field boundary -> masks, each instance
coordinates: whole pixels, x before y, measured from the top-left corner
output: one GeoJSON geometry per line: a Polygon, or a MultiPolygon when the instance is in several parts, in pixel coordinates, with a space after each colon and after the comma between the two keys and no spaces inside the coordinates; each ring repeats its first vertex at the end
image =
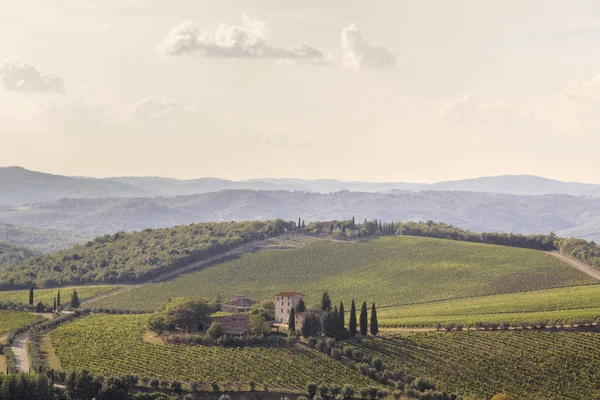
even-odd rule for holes
{"type": "Polygon", "coordinates": [[[595,279],[600,281],[600,271],[599,271],[593,267],[575,259],[567,256],[557,251],[550,251],[545,253],[547,253],[561,260],[582,272],[595,279]]]}

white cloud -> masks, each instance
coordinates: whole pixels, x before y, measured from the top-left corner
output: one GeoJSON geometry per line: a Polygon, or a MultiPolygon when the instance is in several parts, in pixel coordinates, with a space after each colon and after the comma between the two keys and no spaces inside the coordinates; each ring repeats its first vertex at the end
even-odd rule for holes
{"type": "Polygon", "coordinates": [[[392,66],[398,67],[400,64],[398,58],[393,52],[382,46],[375,46],[371,45],[365,40],[355,24],[352,24],[343,29],[340,38],[341,42],[342,60],[344,66],[358,68],[364,67],[369,68],[392,66]]]}
{"type": "Polygon", "coordinates": [[[516,124],[525,122],[534,118],[534,113],[530,107],[523,106],[519,106],[509,102],[501,100],[483,100],[476,97],[469,93],[453,98],[445,98],[440,100],[437,105],[437,117],[444,120],[456,122],[464,124],[473,123],[483,123],[496,122],[504,126],[508,126],[512,127],[516,124]]]}
{"type": "Polygon", "coordinates": [[[594,101],[600,99],[600,74],[596,74],[592,79],[586,81],[578,80],[571,82],[566,89],[565,92],[566,95],[574,100],[587,101],[594,101]]]}
{"type": "Polygon", "coordinates": [[[171,114],[180,108],[178,104],[172,100],[168,99],[152,97],[148,97],[137,102],[134,106],[132,113],[132,116],[145,119],[152,119],[164,117],[171,114]]]}
{"type": "Polygon", "coordinates": [[[233,25],[222,23],[203,30],[196,21],[188,20],[183,22],[174,28],[163,40],[156,50],[160,53],[170,55],[176,55],[195,54],[206,57],[263,58],[282,59],[305,60],[321,62],[328,61],[331,57],[319,49],[306,44],[302,44],[292,48],[287,48],[275,46],[268,43],[269,26],[266,22],[254,19],[246,14],[242,14],[242,25],[233,25]]]}
{"type": "Polygon", "coordinates": [[[64,81],[57,75],[47,72],[43,72],[30,65],[24,64],[14,61],[8,61],[0,66],[0,81],[5,89],[13,91],[42,92],[60,92],[65,90],[64,81]]]}

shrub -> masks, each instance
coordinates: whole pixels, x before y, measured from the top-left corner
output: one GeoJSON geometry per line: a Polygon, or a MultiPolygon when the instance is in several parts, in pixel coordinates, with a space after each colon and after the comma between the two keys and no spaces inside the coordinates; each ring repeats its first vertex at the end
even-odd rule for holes
{"type": "Polygon", "coordinates": [[[306,391],[309,398],[313,398],[316,394],[317,390],[317,384],[313,383],[308,383],[306,386],[306,391]]]}

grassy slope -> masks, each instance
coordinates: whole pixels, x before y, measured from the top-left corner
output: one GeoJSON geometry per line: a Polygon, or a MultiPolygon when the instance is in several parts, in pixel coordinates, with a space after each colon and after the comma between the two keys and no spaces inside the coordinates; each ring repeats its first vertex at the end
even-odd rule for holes
{"type": "Polygon", "coordinates": [[[0,310],[0,335],[9,331],[15,328],[25,325],[43,317],[26,312],[10,311],[0,310]]]}
{"type": "MultiPolygon", "coordinates": [[[[78,290],[78,295],[81,300],[109,291],[118,287],[119,286],[83,286],[81,287],[69,287],[61,288],[61,296],[62,304],[65,305],[70,302],[71,294],[74,289],[78,290]]],[[[0,292],[0,302],[8,302],[28,304],[29,300],[29,290],[21,290],[17,291],[8,291],[0,292]]],[[[47,305],[52,305],[58,289],[36,289],[34,292],[34,305],[41,301],[47,305]]]]}
{"type": "Polygon", "coordinates": [[[146,328],[148,315],[112,315],[100,314],[81,318],[61,326],[50,333],[51,342],[64,369],[86,369],[93,373],[108,375],[129,374],[188,382],[192,380],[226,382],[238,382],[246,386],[252,379],[259,384],[268,383],[271,388],[284,391],[301,390],[310,381],[341,384],[349,383],[358,388],[374,384],[354,370],[316,351],[256,347],[230,348],[147,343],[141,338],[146,328]]]}
{"type": "Polygon", "coordinates": [[[385,327],[403,327],[432,326],[436,323],[456,322],[465,325],[474,323],[478,321],[487,322],[500,322],[505,321],[517,323],[525,320],[530,321],[554,321],[561,322],[565,320],[581,318],[591,318],[600,316],[600,285],[588,285],[582,286],[550,289],[519,293],[505,294],[421,304],[400,307],[380,308],[378,314],[380,326],[385,327]]]}
{"type": "Polygon", "coordinates": [[[375,301],[379,306],[409,304],[429,301],[524,291],[563,286],[591,284],[595,281],[559,260],[540,251],[417,237],[386,237],[365,242],[351,243],[328,241],[319,241],[302,248],[287,250],[262,251],[245,255],[235,260],[218,264],[164,283],[149,285],[93,303],[90,306],[141,309],[153,309],[170,297],[199,296],[214,298],[219,294],[226,298],[233,293],[242,292],[257,300],[271,298],[280,290],[296,290],[306,294],[309,305],[318,302],[323,291],[327,290],[335,301],[344,300],[347,308],[350,299],[375,301]]]}
{"type": "Polygon", "coordinates": [[[391,367],[404,370],[410,375],[430,378],[437,382],[442,389],[449,391],[458,391],[464,394],[473,393],[489,398],[496,393],[505,392],[515,399],[600,399],[598,387],[600,372],[600,335],[596,332],[563,332],[507,331],[503,332],[465,332],[408,334],[390,338],[364,341],[363,345],[376,350],[375,354],[391,367]]]}

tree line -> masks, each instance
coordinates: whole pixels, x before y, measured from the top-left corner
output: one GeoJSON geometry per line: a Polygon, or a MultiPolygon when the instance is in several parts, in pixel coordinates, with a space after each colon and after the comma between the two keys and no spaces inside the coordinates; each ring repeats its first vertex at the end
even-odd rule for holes
{"type": "Polygon", "coordinates": [[[26,289],[34,285],[38,287],[55,287],[86,284],[134,283],[147,280],[178,267],[218,254],[245,243],[279,235],[293,229],[293,223],[280,220],[260,221],[217,223],[203,223],[157,229],[146,229],[142,231],[129,233],[120,232],[95,238],[84,245],[76,245],[69,249],[31,258],[21,262],[14,262],[0,267],[0,290],[17,289],[26,289]]]}

